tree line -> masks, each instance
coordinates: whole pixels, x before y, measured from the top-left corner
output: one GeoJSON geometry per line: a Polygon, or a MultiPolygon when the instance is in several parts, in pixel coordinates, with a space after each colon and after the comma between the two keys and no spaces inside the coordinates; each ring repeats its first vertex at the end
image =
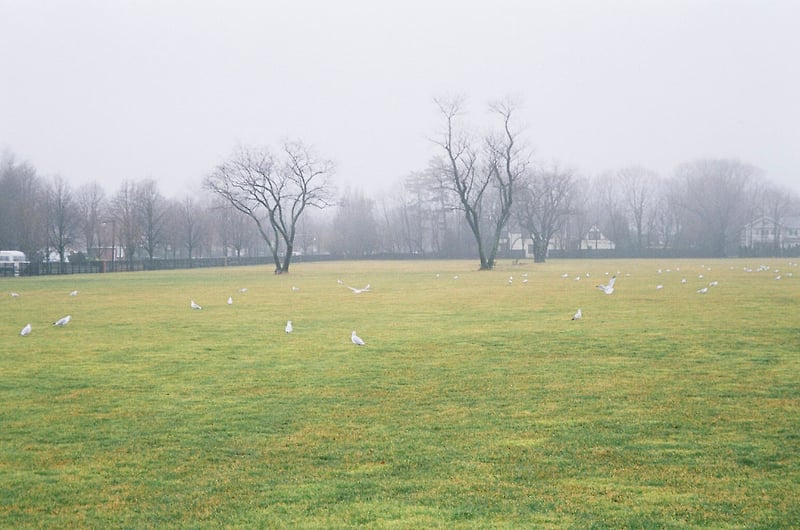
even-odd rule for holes
{"type": "Polygon", "coordinates": [[[629,166],[590,177],[563,165],[537,163],[516,121],[518,106],[508,98],[488,105],[488,116],[493,122],[484,133],[468,123],[469,116],[463,98],[435,99],[441,127],[430,137],[438,152],[428,164],[397,180],[388,192],[373,198],[351,187],[338,192],[334,185],[335,163],[299,140],[285,142],[277,147],[241,147],[205,176],[202,194],[167,199],[152,179],[126,181],[110,193],[97,183],[74,187],[62,176],[43,177],[30,162],[18,162],[9,151],[0,156],[0,249],[22,251],[32,260],[54,260],[61,264],[78,260],[143,260],[270,256],[278,273],[288,272],[293,258],[303,255],[331,255],[354,259],[378,255],[401,255],[449,258],[478,257],[480,269],[489,269],[514,246],[514,238],[527,242],[535,261],[544,261],[550,252],[579,250],[589,229],[598,230],[629,256],[655,249],[720,257],[737,253],[743,225],[761,215],[778,225],[788,217],[800,215],[800,202],[794,193],[771,183],[758,167],[733,159],[700,159],[681,164],[672,175],[664,176],[641,166],[629,166]]]}

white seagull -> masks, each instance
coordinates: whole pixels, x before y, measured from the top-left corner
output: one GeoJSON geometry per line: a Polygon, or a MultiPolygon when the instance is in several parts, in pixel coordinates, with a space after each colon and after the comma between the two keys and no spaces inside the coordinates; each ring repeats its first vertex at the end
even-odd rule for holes
{"type": "Polygon", "coordinates": [[[10,293],[11,297],[18,298],[20,296],[19,293],[13,292],[10,293]]]}
{"type": "Polygon", "coordinates": [[[578,308],[576,312],[572,318],[572,320],[578,320],[582,318],[582,312],[580,308],[578,308]]]}
{"type": "Polygon", "coordinates": [[[240,288],[239,291],[241,293],[245,293],[247,292],[247,288],[240,288]]]}
{"type": "Polygon", "coordinates": [[[357,346],[361,346],[365,345],[365,343],[356,333],[356,331],[352,331],[351,337],[351,341],[357,346]]]}
{"type": "Polygon", "coordinates": [[[704,287],[696,291],[697,293],[702,294],[706,294],[708,291],[708,287],[704,287]]]}
{"type": "Polygon", "coordinates": [[[358,294],[365,292],[369,292],[371,288],[370,284],[368,284],[363,288],[356,288],[349,286],[347,286],[353,293],[358,294]]]}
{"type": "Polygon", "coordinates": [[[71,315],[67,315],[54,322],[53,325],[61,327],[66,326],[71,320],[71,315]]]}
{"type": "Polygon", "coordinates": [[[609,280],[607,284],[603,285],[597,285],[596,287],[601,290],[606,294],[609,295],[613,293],[614,291],[614,284],[616,280],[616,274],[609,279],[609,280]]]}
{"type": "Polygon", "coordinates": [[[285,331],[288,335],[288,333],[292,333],[293,329],[292,322],[293,321],[289,320],[286,325],[285,327],[285,331]]]}
{"type": "Polygon", "coordinates": [[[194,300],[191,300],[190,303],[190,307],[193,309],[197,310],[201,310],[202,308],[201,306],[197,304],[194,300]]]}
{"type": "Polygon", "coordinates": [[[70,294],[68,295],[73,297],[78,295],[78,291],[76,290],[74,290],[69,293],[70,294]]]}
{"type": "Polygon", "coordinates": [[[232,297],[229,297],[227,301],[228,306],[233,304],[233,300],[232,297]]]}
{"type": "Polygon", "coordinates": [[[32,330],[31,325],[32,324],[28,323],[22,329],[19,334],[21,336],[26,336],[30,334],[32,330]]]}

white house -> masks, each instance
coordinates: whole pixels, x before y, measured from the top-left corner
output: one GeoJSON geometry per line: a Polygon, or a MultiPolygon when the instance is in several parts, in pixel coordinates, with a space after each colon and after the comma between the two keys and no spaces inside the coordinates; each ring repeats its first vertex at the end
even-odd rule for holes
{"type": "Polygon", "coordinates": [[[615,250],[615,243],[605,236],[595,224],[582,236],[580,243],[580,250],[615,250]]]}
{"type": "MultiPolygon", "coordinates": [[[[580,240],[579,248],[582,250],[615,250],[615,243],[604,236],[597,226],[592,226],[583,236],[580,240]]],[[[516,257],[533,258],[533,240],[518,232],[513,232],[508,234],[507,247],[511,255],[516,257]]],[[[552,251],[558,251],[570,248],[563,232],[557,232],[549,242],[548,249],[548,253],[552,251]]],[[[572,240],[574,244],[577,240],[572,240]]]]}
{"type": "Polygon", "coordinates": [[[740,238],[740,246],[746,248],[776,248],[784,250],[800,247],[800,216],[785,217],[778,222],[767,216],[761,216],[746,224],[742,230],[740,238]]]}

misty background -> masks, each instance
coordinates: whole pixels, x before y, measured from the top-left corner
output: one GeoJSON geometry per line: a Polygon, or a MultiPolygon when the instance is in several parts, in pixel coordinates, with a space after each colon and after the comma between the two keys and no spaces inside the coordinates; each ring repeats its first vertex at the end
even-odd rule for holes
{"type": "Polygon", "coordinates": [[[275,145],[288,138],[300,138],[335,161],[338,188],[354,187],[377,196],[413,172],[424,169],[437,150],[430,140],[440,125],[432,98],[456,94],[466,96],[474,129],[482,130],[487,101],[510,96],[521,103],[519,121],[537,164],[558,163],[590,177],[636,164],[669,178],[679,165],[699,158],[733,158],[760,168],[771,183],[800,191],[798,148],[800,75],[798,19],[800,4],[792,1],[514,1],[362,2],[148,1],[0,1],[0,149],[35,167],[40,175],[62,177],[75,186],[96,182],[112,193],[126,180],[153,179],[166,195],[175,197],[201,188],[201,181],[239,145],[275,145]]]}

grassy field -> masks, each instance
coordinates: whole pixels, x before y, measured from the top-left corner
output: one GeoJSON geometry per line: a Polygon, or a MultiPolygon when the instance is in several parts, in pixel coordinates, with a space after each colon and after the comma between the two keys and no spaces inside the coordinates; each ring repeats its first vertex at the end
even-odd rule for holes
{"type": "Polygon", "coordinates": [[[792,528],[800,523],[800,268],[786,260],[730,260],[501,262],[494,272],[477,272],[475,262],[341,262],[294,265],[290,275],[275,276],[265,267],[0,280],[0,528],[347,528],[792,528]],[[606,296],[594,286],[617,274],[616,292],[606,296]],[[356,295],[336,281],[358,287],[371,283],[372,291],[356,295]],[[349,341],[354,329],[368,344],[358,348],[349,341]],[[63,329],[51,323],[68,313],[73,321],[63,329]],[[34,328],[28,337],[17,336],[27,322],[34,328]],[[204,306],[199,312],[189,308],[190,298],[204,306]],[[287,320],[293,320],[293,334],[282,331],[287,320]],[[704,295],[695,291],[716,281],[704,295]],[[570,320],[580,306],[583,319],[570,320]]]}

